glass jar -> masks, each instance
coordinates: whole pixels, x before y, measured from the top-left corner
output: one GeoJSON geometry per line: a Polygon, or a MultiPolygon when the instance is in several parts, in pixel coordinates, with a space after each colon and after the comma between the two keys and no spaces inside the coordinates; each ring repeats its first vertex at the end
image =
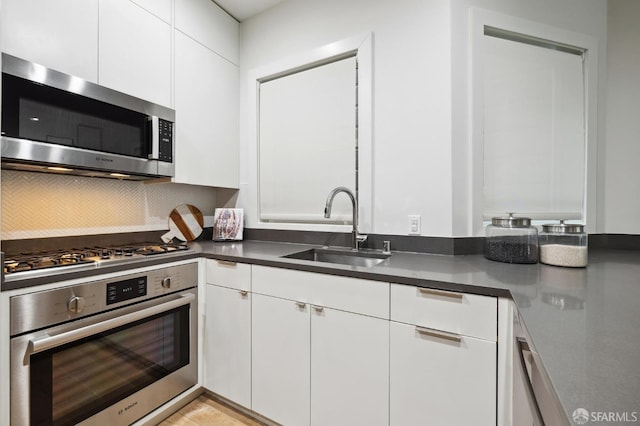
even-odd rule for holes
{"type": "Polygon", "coordinates": [[[542,226],[542,231],[539,238],[540,250],[540,262],[551,265],[567,267],[583,267],[587,266],[588,260],[588,237],[584,230],[584,225],[578,224],[565,224],[563,219],[557,224],[546,224],[542,226]]]}
{"type": "Polygon", "coordinates": [[[530,264],[538,262],[538,235],[537,228],[531,225],[531,219],[522,217],[515,218],[510,212],[508,217],[494,217],[486,229],[485,248],[484,253],[486,258],[491,260],[509,263],[530,264]]]}

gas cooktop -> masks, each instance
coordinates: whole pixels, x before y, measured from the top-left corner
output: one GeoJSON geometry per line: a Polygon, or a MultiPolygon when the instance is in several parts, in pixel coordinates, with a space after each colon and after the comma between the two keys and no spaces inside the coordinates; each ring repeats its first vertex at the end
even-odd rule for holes
{"type": "Polygon", "coordinates": [[[100,247],[102,246],[65,249],[52,251],[10,254],[6,254],[3,267],[5,278],[17,275],[21,276],[25,275],[33,276],[42,275],[38,272],[50,273],[69,268],[106,266],[121,263],[144,259],[150,256],[163,256],[191,250],[186,243],[175,243],[161,244],[149,242],[127,245],[100,247]]]}

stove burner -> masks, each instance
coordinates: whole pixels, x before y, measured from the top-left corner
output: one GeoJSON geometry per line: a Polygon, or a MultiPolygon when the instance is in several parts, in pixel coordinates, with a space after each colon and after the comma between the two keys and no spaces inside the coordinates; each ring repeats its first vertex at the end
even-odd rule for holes
{"type": "Polygon", "coordinates": [[[4,262],[3,268],[5,274],[34,270],[95,263],[129,259],[142,256],[156,255],[181,251],[190,249],[186,243],[172,244],[160,244],[152,242],[110,247],[99,247],[75,248],[68,250],[61,250],[53,252],[25,253],[9,256],[4,262]]]}
{"type": "Polygon", "coordinates": [[[26,254],[9,259],[4,261],[4,273],[10,273],[19,272],[37,269],[43,269],[85,263],[92,263],[93,261],[75,253],[53,253],[51,254],[26,254]]]}
{"type": "Polygon", "coordinates": [[[163,244],[159,245],[156,244],[152,245],[146,245],[139,247],[135,249],[135,253],[147,256],[184,250],[188,250],[188,246],[185,244],[163,244]]]}

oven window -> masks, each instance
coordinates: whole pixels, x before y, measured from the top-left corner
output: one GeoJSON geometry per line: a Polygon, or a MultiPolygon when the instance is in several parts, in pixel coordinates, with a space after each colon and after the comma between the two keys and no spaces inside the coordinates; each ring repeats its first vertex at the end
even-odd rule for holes
{"type": "Polygon", "coordinates": [[[136,322],[31,356],[30,375],[31,409],[30,414],[32,425],[63,425],[74,424],[91,416],[179,369],[189,363],[189,306],[187,305],[136,322]]]}

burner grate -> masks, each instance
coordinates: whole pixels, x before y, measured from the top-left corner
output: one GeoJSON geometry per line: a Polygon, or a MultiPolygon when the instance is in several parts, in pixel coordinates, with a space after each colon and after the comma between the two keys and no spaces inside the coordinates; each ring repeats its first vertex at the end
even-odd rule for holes
{"type": "Polygon", "coordinates": [[[22,253],[8,256],[3,265],[4,273],[9,274],[27,271],[95,263],[119,260],[124,261],[137,257],[154,255],[158,255],[180,251],[190,250],[186,243],[177,243],[160,244],[153,242],[140,243],[106,247],[99,246],[78,248],[72,248],[68,250],[59,250],[52,252],[22,253]]]}

